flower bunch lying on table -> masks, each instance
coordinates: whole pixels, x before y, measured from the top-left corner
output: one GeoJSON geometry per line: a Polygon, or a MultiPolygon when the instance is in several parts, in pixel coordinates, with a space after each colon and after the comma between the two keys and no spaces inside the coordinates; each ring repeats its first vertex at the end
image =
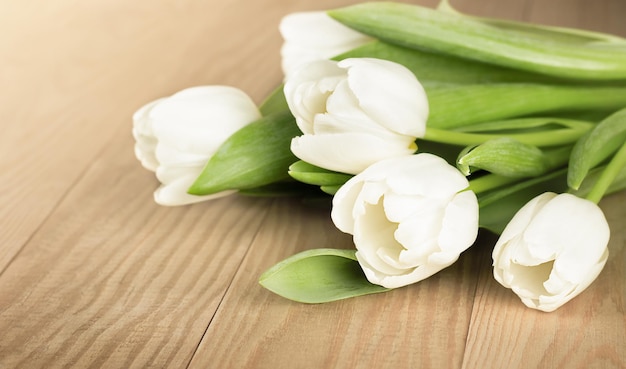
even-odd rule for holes
{"type": "Polygon", "coordinates": [[[436,10],[398,3],[364,3],[323,13],[296,13],[285,17],[280,27],[285,43],[282,51],[285,82],[257,109],[243,92],[227,87],[215,86],[190,89],[146,105],[135,114],[136,154],[146,168],[155,171],[163,185],[154,193],[156,201],[165,205],[181,205],[234,193],[271,195],[332,196],[331,218],[339,230],[353,235],[355,250],[323,248],[306,251],[280,262],[260,276],[260,283],[273,292],[296,301],[315,303],[386,291],[423,280],[455,262],[475,241],[480,227],[501,235],[493,250],[494,278],[515,292],[526,306],[552,312],[587,288],[600,273],[608,258],[609,227],[597,203],[607,194],[626,188],[626,39],[599,33],[471,17],[458,13],[444,0],[436,10]]]}

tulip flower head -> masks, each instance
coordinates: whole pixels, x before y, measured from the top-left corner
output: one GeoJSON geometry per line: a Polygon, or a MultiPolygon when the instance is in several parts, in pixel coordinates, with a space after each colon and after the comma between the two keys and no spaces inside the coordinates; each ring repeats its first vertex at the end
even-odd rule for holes
{"type": "Polygon", "coordinates": [[[282,19],[278,28],[284,41],[281,51],[283,73],[287,76],[300,67],[310,62],[325,59],[329,59],[374,40],[363,34],[353,30],[334,20],[324,12],[315,11],[311,12],[301,12],[289,14],[282,19]]]}
{"type": "Polygon", "coordinates": [[[291,149],[295,156],[308,163],[330,170],[356,175],[375,162],[388,158],[411,155],[416,151],[415,139],[424,135],[428,116],[428,103],[425,91],[414,75],[404,66],[390,61],[368,58],[352,58],[338,62],[323,60],[312,62],[292,75],[285,84],[284,91],[288,105],[303,135],[292,139],[291,149]]]}
{"type": "Polygon", "coordinates": [[[455,262],[461,253],[474,243],[478,230],[478,202],[475,194],[467,189],[468,181],[458,170],[439,157],[431,154],[423,153],[380,161],[372,165],[342,186],[334,197],[331,216],[334,223],[341,231],[352,234],[357,251],[356,256],[367,278],[371,283],[390,288],[396,288],[423,280],[455,262]]]}
{"type": "Polygon", "coordinates": [[[547,312],[555,310],[585,290],[596,278],[604,267],[608,257],[608,245],[610,231],[606,220],[600,208],[593,202],[568,194],[557,194],[548,192],[536,197],[519,210],[504,230],[493,250],[494,277],[502,285],[513,290],[526,306],[547,312]]]}
{"type": "Polygon", "coordinates": [[[155,201],[162,205],[183,205],[221,197],[235,191],[228,191],[206,196],[197,196],[186,193],[188,189],[198,176],[210,158],[227,138],[242,127],[260,118],[260,114],[255,104],[245,93],[235,88],[224,86],[203,86],[186,89],[168,97],[151,102],[140,108],[133,116],[133,135],[136,141],[135,154],[145,168],[155,172],[161,185],[154,193],[155,201]]]}

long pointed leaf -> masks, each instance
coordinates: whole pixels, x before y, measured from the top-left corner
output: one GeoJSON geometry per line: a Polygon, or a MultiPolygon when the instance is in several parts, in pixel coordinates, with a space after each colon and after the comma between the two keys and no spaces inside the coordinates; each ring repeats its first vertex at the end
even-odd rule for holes
{"type": "Polygon", "coordinates": [[[244,127],[232,135],[211,158],[201,173],[189,190],[190,194],[201,195],[210,194],[231,189],[237,190],[254,188],[285,180],[290,178],[287,173],[289,165],[298,160],[290,151],[290,140],[301,133],[289,111],[264,117],[259,120],[244,127]]]}
{"type": "Polygon", "coordinates": [[[275,293],[290,300],[306,303],[322,303],[364,295],[388,291],[388,289],[368,282],[356,259],[354,250],[323,249],[315,249],[302,252],[292,256],[275,265],[261,275],[259,282],[262,286],[275,293]]]}
{"type": "Polygon", "coordinates": [[[330,15],[347,26],[365,34],[388,42],[413,48],[430,50],[503,66],[566,78],[598,80],[626,79],[626,47],[616,47],[611,43],[606,44],[590,42],[567,42],[537,33],[531,35],[470,18],[413,5],[389,2],[368,2],[330,11],[330,15]]]}
{"type": "Polygon", "coordinates": [[[569,164],[567,181],[570,188],[574,189],[578,189],[588,173],[590,169],[597,165],[614,153],[623,144],[626,139],[626,108],[613,114],[598,124],[594,129],[584,136],[577,142],[572,151],[569,164]]]}

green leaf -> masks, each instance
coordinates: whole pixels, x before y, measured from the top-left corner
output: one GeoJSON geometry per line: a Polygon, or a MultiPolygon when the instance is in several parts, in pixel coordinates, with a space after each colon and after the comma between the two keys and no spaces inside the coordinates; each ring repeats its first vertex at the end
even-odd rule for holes
{"type": "Polygon", "coordinates": [[[237,190],[254,188],[285,180],[290,178],[287,172],[289,165],[298,159],[290,152],[290,143],[292,138],[301,134],[289,110],[264,117],[259,120],[248,125],[236,132],[223,143],[218,151],[212,156],[199,176],[190,188],[188,192],[195,195],[204,195],[232,189],[237,190]]]}
{"type": "Polygon", "coordinates": [[[492,173],[508,177],[515,177],[520,178],[525,177],[536,176],[545,173],[550,167],[550,158],[545,155],[544,152],[535,146],[522,143],[513,139],[504,137],[496,139],[490,140],[482,144],[461,152],[457,161],[457,168],[466,175],[470,175],[470,167],[482,169],[492,173]]]}
{"type": "Polygon", "coordinates": [[[475,145],[482,144],[488,141],[501,138],[509,138],[528,145],[539,146],[552,146],[568,144],[572,144],[596,125],[589,122],[569,120],[554,118],[523,118],[473,124],[452,129],[439,129],[428,126],[423,140],[456,145],[475,145]]]}
{"type": "Polygon", "coordinates": [[[332,171],[312,165],[303,161],[298,161],[289,166],[289,175],[300,182],[320,186],[329,186],[342,185],[350,179],[352,175],[332,171]]]}
{"type": "Polygon", "coordinates": [[[389,289],[369,283],[363,273],[355,256],[355,250],[321,249],[315,249],[302,252],[292,256],[275,265],[261,275],[259,282],[262,286],[275,293],[290,300],[306,303],[324,303],[364,295],[388,291],[389,289]]]}
{"type": "Polygon", "coordinates": [[[586,199],[597,204],[602,200],[603,196],[609,192],[612,185],[617,181],[618,181],[622,170],[626,165],[626,141],[624,141],[620,149],[613,156],[599,177],[596,183],[587,196],[586,199]]]}
{"type": "Polygon", "coordinates": [[[492,133],[511,134],[535,132],[543,135],[546,131],[561,130],[571,130],[587,132],[596,125],[588,120],[573,119],[557,117],[525,117],[494,121],[484,122],[460,127],[455,130],[460,132],[483,133],[492,133]]]}
{"type": "Polygon", "coordinates": [[[569,162],[567,182],[570,188],[574,189],[578,189],[590,170],[613,154],[623,144],[626,139],[626,108],[616,112],[598,124],[594,129],[584,136],[577,142],[572,151],[569,162]]]}
{"type": "Polygon", "coordinates": [[[334,58],[336,60],[341,60],[349,58],[362,58],[367,57],[388,60],[401,64],[413,72],[423,86],[441,84],[470,84],[493,83],[564,83],[561,79],[542,75],[470,60],[452,55],[431,52],[408,48],[377,40],[349,51],[334,58]]]}
{"type": "Polygon", "coordinates": [[[320,189],[324,192],[330,195],[335,195],[337,192],[342,186],[340,185],[327,185],[325,186],[321,186],[320,189]]]}
{"type": "MultiPolygon", "coordinates": [[[[599,166],[589,171],[583,182],[577,190],[570,189],[568,192],[582,198],[588,196],[591,191],[602,176],[607,166],[599,166]]],[[[626,166],[623,166],[612,182],[607,190],[606,194],[614,193],[626,189],[626,166]]]]}
{"type": "Polygon", "coordinates": [[[483,122],[502,120],[528,115],[544,114],[548,112],[569,111],[587,111],[592,110],[601,111],[622,109],[626,104],[626,86],[600,86],[577,85],[573,86],[513,83],[507,84],[448,85],[425,86],[430,106],[430,115],[428,121],[428,127],[443,129],[453,129],[483,122]]]}
{"type": "Polygon", "coordinates": [[[520,33],[520,35],[531,36],[539,36],[548,40],[554,40],[560,42],[597,44],[598,43],[609,43],[618,46],[626,45],[626,39],[616,36],[608,34],[579,29],[539,25],[500,19],[484,18],[470,16],[462,13],[453,8],[448,0],[441,0],[436,9],[442,12],[459,16],[485,23],[501,28],[520,33]]]}
{"type": "Polygon", "coordinates": [[[260,106],[259,109],[262,115],[266,116],[287,111],[289,110],[283,90],[283,85],[280,85],[270,94],[260,106]]]}
{"type": "Polygon", "coordinates": [[[334,18],[349,27],[383,41],[417,49],[423,49],[457,56],[502,66],[565,78],[597,80],[626,79],[626,49],[622,42],[599,42],[596,38],[574,37],[557,37],[547,32],[531,32],[521,27],[514,29],[509,25],[502,26],[495,22],[491,23],[415,5],[387,2],[367,2],[327,12],[334,18]]]}

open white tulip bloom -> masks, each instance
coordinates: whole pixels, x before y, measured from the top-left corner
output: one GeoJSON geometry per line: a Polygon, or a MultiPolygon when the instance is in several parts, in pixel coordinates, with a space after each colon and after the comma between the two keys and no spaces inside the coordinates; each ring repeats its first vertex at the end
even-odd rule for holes
{"type": "Polygon", "coordinates": [[[461,253],[474,243],[478,230],[478,202],[475,194],[467,189],[468,181],[458,170],[439,157],[431,154],[420,154],[385,160],[372,165],[342,186],[334,197],[331,216],[334,223],[341,231],[352,234],[357,251],[356,256],[368,280],[372,283],[389,288],[396,288],[420,281],[434,274],[455,262],[461,253]]]}
{"type": "Polygon", "coordinates": [[[521,208],[504,230],[493,251],[494,278],[504,286],[513,290],[526,306],[547,312],[555,310],[579,294],[593,282],[602,270],[608,258],[608,244],[610,232],[606,219],[597,205],[590,201],[568,194],[558,194],[548,192],[538,196],[521,208]]]}
{"type": "Polygon", "coordinates": [[[292,139],[291,149],[295,156],[308,163],[330,170],[356,175],[375,162],[385,159],[413,154],[416,150],[415,139],[424,135],[428,116],[428,103],[425,91],[414,75],[404,66],[390,61],[368,58],[353,58],[337,62],[326,60],[314,61],[293,74],[287,81],[284,87],[285,96],[289,107],[303,135],[292,139]]]}
{"type": "Polygon", "coordinates": [[[324,12],[315,11],[313,12],[301,12],[289,14],[282,19],[278,28],[284,41],[281,51],[283,73],[287,76],[303,65],[316,60],[329,59],[374,40],[363,34],[353,30],[334,20],[324,12]]]}
{"type": "Polygon", "coordinates": [[[161,205],[183,205],[225,196],[234,191],[227,191],[212,195],[198,196],[188,194],[187,190],[196,179],[210,158],[227,138],[242,127],[260,118],[260,114],[254,102],[243,92],[233,87],[221,86],[201,86],[183,90],[169,97],[156,100],[140,108],[133,116],[133,135],[136,141],[135,154],[145,168],[155,172],[158,179],[162,184],[154,193],[154,200],[161,205]]]}

